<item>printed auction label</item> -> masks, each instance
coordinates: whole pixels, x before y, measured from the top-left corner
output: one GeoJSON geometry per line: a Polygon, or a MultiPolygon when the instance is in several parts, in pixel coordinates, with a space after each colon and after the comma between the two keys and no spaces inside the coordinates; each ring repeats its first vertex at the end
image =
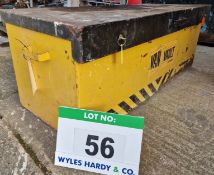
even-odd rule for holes
{"type": "Polygon", "coordinates": [[[55,165],[77,169],[104,174],[115,175],[113,174],[122,175],[138,175],[142,141],[144,124],[144,118],[125,115],[121,115],[80,109],[64,107],[60,107],[59,110],[58,131],[57,136],[57,143],[55,157],[55,165]]]}

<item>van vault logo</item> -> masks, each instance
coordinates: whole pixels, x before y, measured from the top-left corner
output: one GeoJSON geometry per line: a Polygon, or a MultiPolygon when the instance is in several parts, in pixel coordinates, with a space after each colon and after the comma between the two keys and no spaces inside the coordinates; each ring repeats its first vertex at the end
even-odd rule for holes
{"type": "Polygon", "coordinates": [[[167,60],[168,60],[174,56],[174,54],[175,46],[173,47],[168,49],[164,51],[164,61],[167,60]]]}
{"type": "MultiPolygon", "coordinates": [[[[158,51],[152,55],[151,56],[151,69],[153,69],[159,67],[161,62],[161,57],[162,51],[160,50],[158,51]]],[[[163,61],[169,60],[169,59],[173,58],[175,49],[175,46],[172,47],[165,50],[163,50],[163,55],[164,53],[162,60],[163,58],[163,61]]]]}
{"type": "Polygon", "coordinates": [[[161,55],[161,51],[159,51],[157,52],[151,56],[151,69],[158,67],[160,64],[161,55]]]}

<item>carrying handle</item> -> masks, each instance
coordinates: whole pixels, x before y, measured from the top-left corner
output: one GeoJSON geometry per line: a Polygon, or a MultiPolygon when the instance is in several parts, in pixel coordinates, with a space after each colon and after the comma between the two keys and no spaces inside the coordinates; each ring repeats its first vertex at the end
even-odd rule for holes
{"type": "Polygon", "coordinates": [[[30,46],[25,45],[24,43],[17,39],[22,45],[23,46],[22,51],[23,58],[26,60],[28,67],[29,74],[31,83],[32,93],[34,96],[36,92],[39,88],[38,83],[38,81],[35,76],[33,67],[32,62],[33,61],[44,62],[50,60],[50,56],[49,52],[45,52],[40,54],[34,53],[32,47],[30,46]]]}

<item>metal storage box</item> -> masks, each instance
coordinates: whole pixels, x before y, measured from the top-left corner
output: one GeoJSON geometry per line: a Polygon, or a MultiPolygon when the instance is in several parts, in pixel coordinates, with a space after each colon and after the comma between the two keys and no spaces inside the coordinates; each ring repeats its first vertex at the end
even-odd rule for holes
{"type": "Polygon", "coordinates": [[[20,98],[22,105],[31,111],[53,127],[57,128],[57,108],[61,105],[103,111],[115,112],[123,114],[128,112],[142,102],[152,95],[166,82],[174,75],[187,66],[192,64],[199,34],[201,27],[201,21],[209,7],[201,5],[142,5],[144,6],[108,7],[55,8],[45,9],[33,9],[3,10],[0,12],[2,19],[6,24],[20,98]]]}

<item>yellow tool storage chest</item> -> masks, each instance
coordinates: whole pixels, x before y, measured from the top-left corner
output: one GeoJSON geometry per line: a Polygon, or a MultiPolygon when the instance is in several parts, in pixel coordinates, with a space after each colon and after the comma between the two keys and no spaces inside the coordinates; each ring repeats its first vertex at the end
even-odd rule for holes
{"type": "Polygon", "coordinates": [[[209,8],[208,6],[196,5],[141,5],[143,6],[99,7],[59,8],[5,10],[0,10],[1,18],[6,24],[17,82],[20,99],[23,106],[31,111],[37,116],[53,127],[57,127],[57,110],[60,105],[125,114],[152,95],[165,83],[174,75],[183,69],[187,66],[192,64],[199,34],[201,27],[201,21],[209,8]]]}

